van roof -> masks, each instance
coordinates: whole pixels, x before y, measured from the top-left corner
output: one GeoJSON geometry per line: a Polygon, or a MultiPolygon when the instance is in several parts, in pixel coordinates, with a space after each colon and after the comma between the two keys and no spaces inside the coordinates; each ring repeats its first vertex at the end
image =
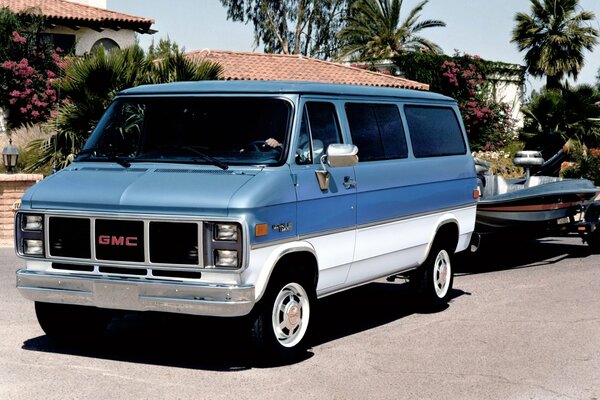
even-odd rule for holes
{"type": "Polygon", "coordinates": [[[406,98],[455,102],[451,98],[436,93],[406,89],[367,86],[343,84],[333,84],[316,82],[294,81],[195,81],[193,82],[180,82],[152,85],[144,85],[132,88],[119,92],[118,96],[136,96],[176,94],[174,95],[187,94],[228,93],[249,93],[282,94],[289,93],[300,94],[345,95],[406,98]]]}

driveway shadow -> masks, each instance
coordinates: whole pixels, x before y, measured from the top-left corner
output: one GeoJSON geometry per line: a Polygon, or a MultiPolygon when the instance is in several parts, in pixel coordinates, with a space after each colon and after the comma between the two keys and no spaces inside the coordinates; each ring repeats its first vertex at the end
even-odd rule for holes
{"type": "MultiPolygon", "coordinates": [[[[381,326],[417,313],[426,314],[444,311],[442,310],[432,310],[424,307],[415,296],[409,285],[400,283],[375,282],[322,299],[319,304],[319,311],[315,319],[315,329],[312,338],[314,345],[322,344],[381,326]]],[[[451,302],[458,297],[471,294],[453,288],[450,294],[450,304],[444,308],[451,307],[451,302]]]]}
{"type": "Polygon", "coordinates": [[[576,236],[567,240],[563,238],[551,238],[533,239],[514,237],[496,237],[489,239],[482,248],[475,253],[464,252],[456,255],[454,264],[456,276],[462,275],[534,267],[545,265],[555,264],[565,259],[588,257],[596,253],[591,247],[582,243],[576,236]]]}
{"type": "Polygon", "coordinates": [[[246,324],[238,320],[155,313],[124,313],[113,318],[105,334],[94,341],[77,343],[64,343],[53,340],[47,336],[41,336],[25,341],[22,348],[26,350],[64,354],[135,363],[194,369],[217,371],[232,371],[248,369],[253,366],[248,337],[245,333],[246,324]]]}
{"type": "MultiPolygon", "coordinates": [[[[246,320],[201,317],[155,313],[127,313],[116,317],[112,320],[106,333],[101,339],[77,344],[56,342],[44,335],[24,341],[22,348],[29,351],[46,352],[154,365],[214,371],[237,371],[251,368],[274,367],[301,362],[311,357],[313,353],[308,351],[295,360],[284,362],[280,360],[265,359],[263,355],[255,353],[248,337],[249,324],[246,320]]],[[[311,320],[313,334],[308,338],[310,346],[315,346],[381,326],[415,313],[425,312],[413,298],[407,285],[398,283],[375,282],[318,301],[318,311],[311,320]]],[[[466,293],[454,289],[450,294],[454,299],[466,293]]]]}

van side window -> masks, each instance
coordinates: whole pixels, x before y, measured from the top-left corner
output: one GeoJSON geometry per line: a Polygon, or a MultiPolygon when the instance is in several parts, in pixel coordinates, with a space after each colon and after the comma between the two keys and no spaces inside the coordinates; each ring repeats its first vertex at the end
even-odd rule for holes
{"type": "Polygon", "coordinates": [[[429,157],[455,155],[461,155],[466,153],[466,147],[461,128],[456,115],[452,108],[444,107],[405,106],[404,110],[412,144],[413,152],[416,157],[429,157]]]}
{"type": "Polygon", "coordinates": [[[371,104],[347,103],[345,107],[353,143],[359,148],[360,161],[368,161],[403,158],[407,157],[407,147],[405,135],[399,111],[397,105],[391,104],[371,104]]]}
{"type": "Polygon", "coordinates": [[[296,163],[303,164],[319,163],[322,155],[325,154],[327,148],[330,144],[341,143],[341,134],[335,107],[333,103],[325,102],[307,102],[304,109],[300,131],[300,135],[296,155],[296,163]]]}

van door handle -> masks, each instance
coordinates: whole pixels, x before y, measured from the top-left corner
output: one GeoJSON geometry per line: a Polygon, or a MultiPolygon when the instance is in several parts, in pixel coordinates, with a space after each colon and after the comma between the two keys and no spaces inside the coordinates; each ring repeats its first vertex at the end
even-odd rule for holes
{"type": "Polygon", "coordinates": [[[343,178],[345,179],[344,180],[343,184],[346,189],[356,188],[357,184],[356,180],[355,180],[348,176],[347,176],[343,178]]]}

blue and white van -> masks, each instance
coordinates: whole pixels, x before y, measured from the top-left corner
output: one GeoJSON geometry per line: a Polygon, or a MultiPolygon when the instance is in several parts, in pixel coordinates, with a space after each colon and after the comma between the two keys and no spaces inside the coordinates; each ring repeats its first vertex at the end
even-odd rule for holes
{"type": "Polygon", "coordinates": [[[251,334],[259,346],[279,355],[290,355],[303,348],[316,299],[384,277],[406,276],[424,300],[436,305],[448,302],[453,281],[452,254],[467,249],[475,224],[477,185],[474,164],[455,100],[436,94],[409,90],[300,82],[214,82],[178,83],[138,87],[120,92],[73,163],[28,190],[16,218],[16,251],[27,263],[17,274],[17,287],[26,298],[35,301],[38,321],[48,335],[65,339],[104,331],[113,310],[153,311],[216,316],[244,316],[251,319],[251,334]]]}

